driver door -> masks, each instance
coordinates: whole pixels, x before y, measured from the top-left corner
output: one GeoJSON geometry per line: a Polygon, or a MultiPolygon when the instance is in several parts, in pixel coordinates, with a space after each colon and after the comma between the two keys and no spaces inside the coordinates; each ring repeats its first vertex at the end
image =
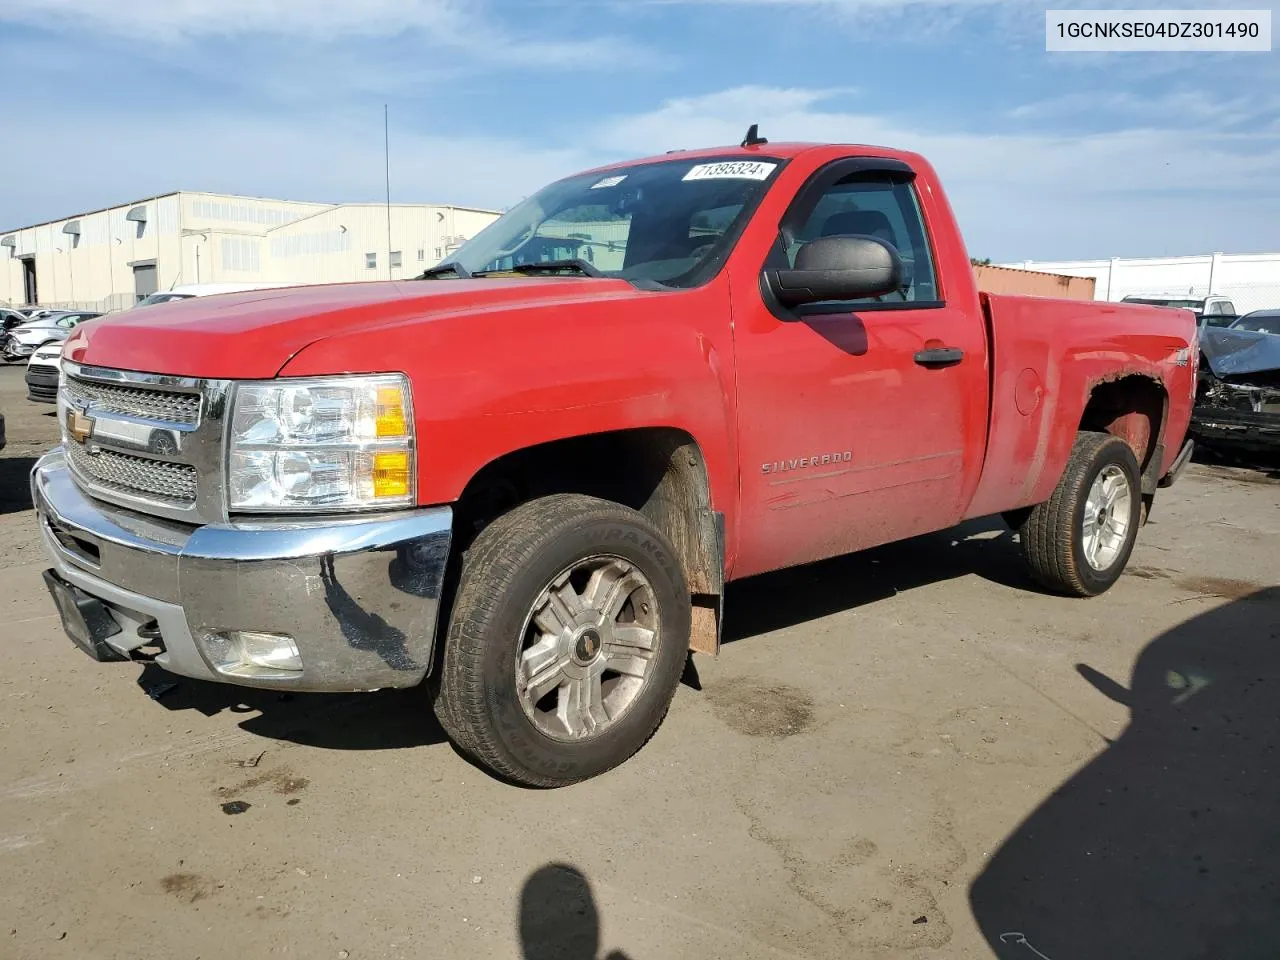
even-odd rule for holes
{"type": "Polygon", "coordinates": [[[790,268],[801,244],[827,235],[870,235],[894,245],[904,263],[901,289],[863,301],[814,303],[789,310],[775,303],[757,275],[748,286],[739,275],[733,294],[739,401],[742,528],[735,577],[842,554],[957,524],[965,507],[965,477],[980,468],[987,402],[984,325],[976,304],[950,304],[943,296],[913,171],[900,161],[849,158],[821,168],[799,192],[785,216],[766,268],[790,268]]]}

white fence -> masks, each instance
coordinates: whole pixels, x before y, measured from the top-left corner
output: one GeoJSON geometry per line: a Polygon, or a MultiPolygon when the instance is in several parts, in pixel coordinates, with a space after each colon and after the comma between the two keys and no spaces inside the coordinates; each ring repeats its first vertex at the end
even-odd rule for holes
{"type": "Polygon", "coordinates": [[[1240,313],[1266,308],[1280,308],[1280,254],[1216,254],[1185,257],[1072,261],[1027,261],[1005,264],[1007,266],[1059,274],[1095,277],[1096,283],[1095,299],[1118,301],[1129,295],[1166,294],[1200,297],[1212,294],[1230,297],[1240,313]]]}
{"type": "MultiPolygon", "coordinates": [[[[42,300],[38,305],[41,309],[51,309],[85,311],[93,311],[103,313],[126,309],[135,305],[138,298],[134,293],[118,293],[99,300],[58,301],[50,302],[42,300]]],[[[7,304],[0,301],[0,306],[6,306],[11,308],[34,306],[30,304],[13,303],[7,304]]]]}

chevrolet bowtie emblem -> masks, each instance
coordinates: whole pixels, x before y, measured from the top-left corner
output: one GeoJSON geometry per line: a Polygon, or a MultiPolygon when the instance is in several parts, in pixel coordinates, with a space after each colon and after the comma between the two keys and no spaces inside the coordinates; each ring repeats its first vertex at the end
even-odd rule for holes
{"type": "Polygon", "coordinates": [[[66,424],[69,435],[78,443],[83,444],[92,436],[94,420],[82,411],[74,408],[67,411],[66,424]]]}

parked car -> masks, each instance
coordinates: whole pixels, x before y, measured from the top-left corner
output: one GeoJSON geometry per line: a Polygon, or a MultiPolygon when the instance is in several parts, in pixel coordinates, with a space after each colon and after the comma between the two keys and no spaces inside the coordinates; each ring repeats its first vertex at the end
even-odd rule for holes
{"type": "Polygon", "coordinates": [[[82,322],[102,316],[99,312],[80,312],[63,311],[44,316],[9,330],[0,347],[0,356],[9,361],[26,360],[32,355],[36,348],[46,343],[65,340],[72,330],[82,322]]]}
{"type": "Polygon", "coordinates": [[[28,400],[51,403],[56,403],[60,371],[60,364],[63,341],[55,341],[36,348],[29,360],[25,377],[28,391],[28,400]]]}
{"type": "Polygon", "coordinates": [[[1175,294],[1153,294],[1151,295],[1133,295],[1124,297],[1122,302],[1187,309],[1193,312],[1202,326],[1215,327],[1227,327],[1239,316],[1235,306],[1229,298],[1222,296],[1210,296],[1199,298],[1175,294]]]}
{"type": "Polygon", "coordinates": [[[1236,453],[1280,453],[1280,310],[1261,310],[1246,314],[1225,330],[1204,331],[1202,338],[1198,387],[1191,428],[1193,435],[1205,446],[1236,453]]]}
{"type": "Polygon", "coordinates": [[[354,691],[428,684],[437,717],[463,752],[506,779],[547,788],[585,779],[619,764],[644,744],[665,716],[690,651],[718,652],[725,582],[946,528],[966,518],[999,514],[1020,531],[1026,564],[1046,588],[1081,597],[1104,593],[1121,575],[1158,486],[1174,482],[1192,450],[1184,438],[1194,391],[1195,317],[1186,310],[978,293],[959,228],[932,166],[917,154],[864,146],[768,145],[752,133],[742,146],[665,155],[567,177],[520,203],[418,281],[323,285],[125,311],[77,329],[65,344],[59,406],[65,441],[36,464],[32,480],[51,593],[70,639],[97,660],[145,658],[179,675],[281,690],[354,691]],[[563,236],[583,257],[541,261],[527,251],[563,236]]]}
{"type": "Polygon", "coordinates": [[[30,318],[17,310],[6,308],[0,308],[0,334],[19,325],[29,322],[30,318]]]}
{"type": "Polygon", "coordinates": [[[19,308],[17,312],[24,314],[29,321],[40,319],[55,313],[65,312],[57,308],[47,307],[29,306],[27,307],[19,308]]]}
{"type": "Polygon", "coordinates": [[[138,302],[135,307],[147,306],[174,301],[221,294],[280,288],[296,285],[288,283],[206,283],[198,284],[178,285],[169,290],[152,293],[138,302]]]}
{"type": "Polygon", "coordinates": [[[1230,329],[1259,332],[1274,335],[1280,335],[1280,309],[1254,311],[1241,317],[1230,325],[1230,329]]]}

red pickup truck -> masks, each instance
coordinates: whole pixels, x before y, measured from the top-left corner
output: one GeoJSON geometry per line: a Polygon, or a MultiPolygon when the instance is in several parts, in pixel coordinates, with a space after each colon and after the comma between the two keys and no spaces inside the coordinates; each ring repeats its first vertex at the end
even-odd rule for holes
{"type": "Polygon", "coordinates": [[[1156,488],[1173,480],[1188,457],[1187,430],[1198,360],[1194,315],[1144,306],[979,295],[956,222],[932,166],[915,154],[873,147],[768,143],[752,136],[741,147],[674,153],[567,177],[521,203],[420,279],[234,294],[121,313],[78,329],[67,343],[58,403],[64,442],[35,465],[31,484],[51,567],[45,578],[71,640],[98,660],[151,660],[179,675],[275,689],[352,691],[425,684],[441,724],[462,750],[503,778],[550,787],[601,774],[639,749],[666,715],[689,651],[717,652],[725,582],[949,527],[968,517],[1001,514],[1019,531],[1029,568],[1048,589],[1083,596],[1104,592],[1122,572],[1156,488]]]}

